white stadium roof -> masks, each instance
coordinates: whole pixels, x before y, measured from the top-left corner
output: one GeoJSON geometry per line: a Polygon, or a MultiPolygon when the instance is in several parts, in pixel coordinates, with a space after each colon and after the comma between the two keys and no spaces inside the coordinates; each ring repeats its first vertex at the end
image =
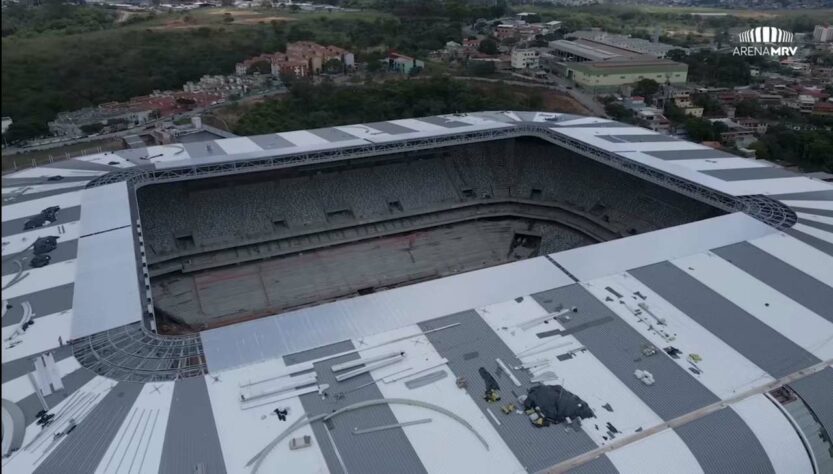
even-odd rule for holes
{"type": "Polygon", "coordinates": [[[18,448],[1,462],[7,472],[165,472],[332,472],[565,472],[742,472],[812,473],[833,467],[822,441],[808,434],[809,427],[833,431],[833,187],[828,183],[639,128],[603,119],[542,112],[484,112],[382,122],[126,150],[68,160],[3,176],[3,372],[3,452],[18,448]],[[214,329],[184,338],[156,336],[142,319],[151,300],[134,187],[153,181],[178,180],[531,135],[729,210],[723,216],[214,329]],[[525,416],[508,416],[483,400],[478,367],[496,368],[498,358],[506,365],[498,379],[506,402],[525,392],[537,375],[582,397],[597,416],[580,424],[534,429],[525,416]],[[371,358],[404,351],[404,361],[337,383],[329,366],[359,357],[371,358]],[[259,452],[295,422],[373,399],[409,399],[404,403],[362,408],[296,428],[272,448],[259,452]],[[50,265],[32,269],[21,258],[36,238],[59,235],[50,265]],[[139,365],[129,365],[130,354],[98,353],[95,349],[124,340],[154,348],[139,365]],[[57,222],[25,231],[23,223],[49,206],[60,206],[57,222]],[[769,391],[788,384],[805,404],[779,405],[769,391]],[[34,420],[42,398],[56,418],[43,430],[34,420]],[[290,451],[289,439],[311,435],[311,447],[290,451]],[[571,306],[578,309],[568,321],[542,317],[571,306]],[[633,376],[635,370],[649,370],[655,382],[648,386],[633,376]],[[427,419],[432,421],[364,433],[366,429],[427,419]],[[266,414],[276,407],[289,409],[286,423],[266,414]],[[660,349],[651,357],[639,351],[648,345],[660,349]],[[469,380],[466,390],[455,385],[458,375],[469,380]],[[547,367],[530,372],[515,368],[521,365],[547,367]],[[186,365],[203,356],[206,364],[186,365]]]}

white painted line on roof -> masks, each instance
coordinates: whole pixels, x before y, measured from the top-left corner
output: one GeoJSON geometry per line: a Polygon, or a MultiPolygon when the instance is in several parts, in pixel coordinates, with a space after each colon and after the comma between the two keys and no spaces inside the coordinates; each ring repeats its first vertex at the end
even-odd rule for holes
{"type": "Polygon", "coordinates": [[[81,188],[86,187],[87,181],[72,181],[70,182],[60,182],[45,184],[39,184],[23,186],[3,187],[2,192],[3,195],[11,194],[25,189],[24,196],[27,196],[39,193],[67,189],[81,188]]]}
{"type": "Polygon", "coordinates": [[[520,122],[522,122],[520,118],[515,112],[511,111],[506,111],[502,114],[509,118],[515,121],[520,122]]]}
{"type": "Polygon", "coordinates": [[[28,425],[21,449],[17,451],[9,458],[3,460],[3,472],[33,472],[48,456],[41,456],[50,446],[54,449],[68,437],[60,437],[56,446],[52,446],[52,439],[55,433],[66,428],[70,416],[81,422],[81,415],[87,414],[102,400],[104,395],[115,385],[115,381],[100,376],[96,376],[74,393],[61,401],[49,411],[57,415],[52,424],[43,430],[35,421],[28,425]]]}
{"type": "Polygon", "coordinates": [[[405,127],[418,132],[444,132],[448,131],[448,128],[427,122],[414,119],[401,119],[397,120],[391,120],[388,122],[405,127]]]}
{"type": "Polygon", "coordinates": [[[174,388],[174,382],[157,382],[144,385],[129,414],[126,416],[95,471],[96,474],[124,473],[129,474],[135,473],[158,472],[161,459],[167,425],[174,388]]]}
{"type": "Polygon", "coordinates": [[[833,233],[827,232],[823,230],[813,227],[799,223],[795,225],[794,224],[793,229],[814,237],[816,237],[829,243],[833,243],[833,233]]]}
{"type": "MultiPolygon", "coordinates": [[[[568,390],[582,397],[597,417],[582,424],[582,429],[600,446],[610,443],[612,439],[607,436],[606,424],[611,422],[620,432],[614,439],[634,433],[640,428],[661,423],[661,419],[615,375],[589,351],[572,352],[574,357],[559,361],[558,356],[583,346],[573,335],[551,337],[552,341],[574,342],[568,347],[554,347],[524,358],[525,361],[547,359],[551,364],[539,371],[533,371],[533,375],[548,371],[554,372],[559,378],[546,384],[561,384],[568,390]],[[611,404],[613,412],[602,407],[606,404],[611,404]]],[[[512,300],[477,309],[477,312],[508,347],[517,354],[541,342],[534,331],[521,331],[514,328],[513,322],[547,314],[546,310],[530,297],[526,297],[520,302],[512,300]]],[[[541,327],[548,330],[565,329],[558,321],[553,320],[541,327]]]]}
{"type": "MultiPolygon", "coordinates": [[[[433,416],[430,424],[404,427],[403,431],[419,457],[427,472],[495,472],[518,473],[525,472],[521,464],[494,428],[487,416],[464,391],[456,386],[456,376],[451,376],[412,390],[407,388],[403,382],[387,384],[381,383],[376,385],[384,398],[409,398],[438,405],[450,410],[468,421],[489,445],[489,451],[461,425],[446,416],[433,416]],[[454,439],[450,445],[448,439],[454,439]]],[[[362,357],[376,356],[392,349],[406,351],[411,359],[421,361],[421,365],[434,365],[443,359],[424,335],[416,339],[410,339],[362,352],[362,357]]],[[[419,326],[412,325],[364,338],[362,342],[366,344],[382,343],[419,331],[419,326]]],[[[421,407],[391,404],[390,408],[399,422],[425,417],[428,412],[421,407]]],[[[384,374],[382,369],[372,373],[373,378],[377,379],[384,374]]],[[[358,341],[353,342],[359,347],[358,341]]]]}
{"type": "Polygon", "coordinates": [[[72,310],[66,310],[62,312],[35,318],[33,319],[35,323],[29,326],[27,330],[15,338],[19,343],[10,348],[6,339],[14,332],[18,325],[11,325],[2,328],[2,359],[4,363],[33,355],[41,352],[59,347],[59,336],[65,345],[70,339],[70,328],[72,317],[72,310]]]}
{"type": "Polygon", "coordinates": [[[34,243],[40,237],[53,236],[57,236],[59,244],[77,239],[80,231],[80,226],[79,221],[75,221],[56,226],[40,228],[25,232],[4,237],[2,239],[3,244],[2,251],[3,256],[14,254],[22,251],[34,243]]]}
{"type": "MultiPolygon", "coordinates": [[[[594,124],[611,122],[610,120],[593,117],[584,117],[582,118],[558,122],[561,125],[577,126],[578,125],[592,125],[594,124]]],[[[617,127],[620,128],[628,128],[626,127],[617,127]]]]}
{"type": "Polygon", "coordinates": [[[742,213],[734,213],[652,232],[560,252],[549,255],[556,261],[578,278],[585,281],[674,258],[692,254],[753,238],[761,237],[778,231],[742,213]]]}
{"type": "Polygon", "coordinates": [[[129,168],[135,166],[135,164],[118,155],[114,152],[105,152],[74,158],[77,160],[95,163],[103,165],[110,166],[117,168],[129,168]]]}
{"type": "Polygon", "coordinates": [[[833,358],[833,324],[716,255],[709,252],[673,260],[673,264],[711,289],[822,360],[833,358]]]}
{"type": "MultiPolygon", "coordinates": [[[[240,390],[239,386],[251,379],[262,379],[272,374],[286,372],[286,367],[281,358],[277,358],[238,369],[225,371],[217,376],[217,382],[211,374],[205,377],[213,414],[227,473],[241,472],[249,458],[271,439],[305,413],[299,397],[288,398],[280,402],[281,408],[288,409],[288,423],[279,423],[274,415],[266,415],[268,409],[241,410],[239,402],[240,390]]],[[[277,445],[261,466],[261,472],[327,472],[328,468],[320,448],[322,440],[316,438],[310,426],[306,426],[294,432],[291,437],[311,436],[314,441],[310,447],[290,452],[288,440],[277,445]]],[[[313,416],[319,413],[309,413],[313,416]]]]}
{"type": "MultiPolygon", "coordinates": [[[[2,388],[3,398],[7,399],[16,403],[36,392],[32,384],[31,379],[26,375],[22,375],[6,382],[2,384],[2,388]]],[[[69,374],[82,367],[74,357],[68,357],[56,362],[56,365],[62,377],[64,377],[69,374]]],[[[34,364],[32,364],[31,370],[34,371],[34,364]]]]}
{"type": "Polygon", "coordinates": [[[179,143],[171,143],[173,144],[154,146],[146,148],[147,157],[149,161],[155,164],[159,163],[163,163],[171,161],[186,160],[190,158],[190,156],[183,144],[179,143]]]}
{"type": "MultiPolygon", "coordinates": [[[[748,193],[739,192],[733,187],[729,181],[725,181],[715,177],[690,168],[685,166],[676,164],[676,160],[666,160],[647,154],[651,151],[642,152],[638,151],[624,151],[617,154],[635,162],[647,165],[670,174],[702,185],[712,189],[733,195],[748,194],[748,193]]],[[[674,150],[692,150],[688,147],[671,149],[674,150]]]]}
{"type": "Polygon", "coordinates": [[[781,200],[782,203],[788,206],[795,207],[800,207],[816,209],[827,210],[833,210],[833,200],[828,201],[818,200],[788,200],[781,200]]]}
{"type": "MultiPolygon", "coordinates": [[[[37,268],[28,268],[28,262],[23,264],[27,267],[22,275],[28,275],[4,291],[4,297],[9,299],[24,295],[67,284],[73,282],[75,278],[75,274],[76,260],[69,260],[37,268]]],[[[2,286],[5,287],[10,281],[16,277],[16,273],[2,276],[2,286]]]]}
{"type": "Polygon", "coordinates": [[[704,472],[697,460],[683,440],[672,430],[666,430],[609,452],[607,456],[619,473],[659,474],[672,473],[698,474],[704,472]]]}
{"type": "Polygon", "coordinates": [[[277,135],[291,142],[297,146],[311,146],[330,145],[330,142],[319,136],[305,130],[301,130],[295,131],[280,133],[277,135]]]}
{"type": "Polygon", "coordinates": [[[24,170],[4,176],[7,178],[45,178],[53,176],[76,177],[88,177],[92,178],[106,174],[106,171],[85,170],[73,169],[66,169],[50,167],[38,167],[24,170]]]}
{"type": "MultiPolygon", "coordinates": [[[[722,399],[730,398],[738,393],[775,380],[763,370],[691,318],[669,303],[648,287],[629,274],[620,274],[594,280],[584,285],[590,293],[655,346],[659,350],[670,345],[682,351],[678,359],[671,359],[687,373],[716,395],[722,399]],[[647,324],[639,322],[638,318],[610,292],[605,289],[609,286],[623,296],[632,309],[638,309],[638,302],[643,301],[634,295],[636,291],[646,297],[645,302],[652,313],[665,320],[664,332],[674,335],[674,340],[669,342],[654,331],[649,329],[647,324]],[[687,357],[692,353],[700,355],[703,359],[696,364],[702,371],[698,376],[690,372],[687,357]],[[615,301],[604,301],[608,296],[615,301]]],[[[643,311],[642,318],[652,324],[653,319],[643,311]]]]}
{"type": "Polygon", "coordinates": [[[236,154],[254,152],[262,151],[263,149],[250,139],[246,137],[240,137],[236,138],[232,138],[219,140],[216,143],[227,153],[231,155],[236,154]]]}
{"type": "Polygon", "coordinates": [[[81,190],[67,192],[63,194],[54,195],[22,202],[3,205],[2,222],[6,222],[12,220],[32,216],[38,214],[44,209],[53,206],[59,206],[62,208],[74,207],[80,205],[81,199],[81,190]]]}
{"type": "Polygon", "coordinates": [[[831,184],[800,176],[789,177],[766,179],[746,180],[726,181],[726,187],[732,190],[734,195],[758,194],[768,195],[831,190],[831,184]]]}
{"type": "Polygon", "coordinates": [[[797,212],[797,217],[808,220],[821,223],[833,225],[833,217],[823,216],[818,215],[814,214],[810,214],[801,212],[797,212]]]}
{"type": "Polygon", "coordinates": [[[748,241],[753,245],[833,288],[833,257],[787,234],[779,233],[748,241]]]}
{"type": "Polygon", "coordinates": [[[767,455],[776,473],[786,472],[812,472],[813,468],[803,443],[790,422],[778,408],[765,395],[759,394],[740,401],[732,405],[732,409],[740,416],[757,438],[767,455]]]}
{"type": "Polygon", "coordinates": [[[128,226],[133,223],[130,210],[130,198],[131,190],[125,180],[84,190],[81,199],[82,208],[81,223],[81,235],[88,235],[101,233],[115,228],[128,226]]]}
{"type": "Polygon", "coordinates": [[[673,164],[699,171],[726,169],[751,168],[764,168],[773,166],[763,161],[755,161],[744,158],[737,157],[735,158],[696,159],[684,160],[673,160],[673,164]]]}

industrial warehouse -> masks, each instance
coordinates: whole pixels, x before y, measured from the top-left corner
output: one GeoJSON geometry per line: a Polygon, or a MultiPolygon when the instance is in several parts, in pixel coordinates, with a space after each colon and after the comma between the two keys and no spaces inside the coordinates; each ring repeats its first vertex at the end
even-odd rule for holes
{"type": "Polygon", "coordinates": [[[495,111],[396,120],[100,153],[3,176],[3,404],[3,468],[14,473],[483,472],[581,472],[618,473],[713,472],[817,473],[833,472],[833,185],[759,160],[752,160],[607,119],[554,113],[495,111]]]}

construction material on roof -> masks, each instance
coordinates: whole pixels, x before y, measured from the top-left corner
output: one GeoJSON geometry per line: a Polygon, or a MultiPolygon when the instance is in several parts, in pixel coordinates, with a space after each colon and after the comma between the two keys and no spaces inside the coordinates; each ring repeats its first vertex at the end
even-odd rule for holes
{"type": "Polygon", "coordinates": [[[534,376],[531,380],[531,382],[536,383],[546,382],[548,381],[557,380],[558,378],[555,372],[551,371],[546,371],[534,376]]]}
{"type": "Polygon", "coordinates": [[[531,415],[530,420],[537,426],[545,426],[549,423],[557,424],[563,421],[584,418],[596,417],[584,400],[565,389],[560,385],[551,386],[545,385],[539,385],[529,389],[527,396],[524,402],[524,409],[531,415]],[[539,420],[540,416],[544,420],[539,420]]]}
{"type": "Polygon", "coordinates": [[[290,399],[311,393],[317,392],[322,395],[329,388],[329,384],[320,384],[292,391],[271,395],[258,400],[251,400],[241,401],[241,409],[246,410],[263,406],[290,399]]]}
{"type": "Polygon", "coordinates": [[[289,445],[290,450],[295,450],[305,448],[311,446],[311,436],[307,435],[302,436],[304,437],[292,438],[289,445]]]}
{"type": "Polygon", "coordinates": [[[515,326],[525,331],[552,319],[556,319],[565,316],[572,312],[574,313],[578,311],[577,307],[573,307],[568,309],[564,309],[545,315],[546,316],[537,317],[519,324],[515,326]]]}
{"type": "Polygon", "coordinates": [[[490,449],[488,444],[484,438],[464,419],[452,412],[439,406],[418,400],[395,398],[389,399],[380,399],[361,402],[345,407],[328,414],[322,414],[309,418],[305,414],[268,444],[247,462],[246,467],[252,466],[252,474],[256,473],[265,458],[274,448],[281,441],[297,429],[316,421],[327,421],[341,414],[355,410],[372,406],[388,404],[395,404],[421,407],[441,413],[453,419],[468,429],[484,446],[486,450],[490,449]]]}
{"type": "Polygon", "coordinates": [[[311,373],[292,378],[285,382],[273,388],[272,387],[268,387],[258,390],[241,390],[240,395],[241,401],[250,401],[268,396],[285,392],[308,385],[313,384],[317,381],[317,375],[314,373],[311,373]]]}
{"type": "Polygon", "coordinates": [[[512,372],[509,368],[500,358],[496,358],[496,361],[500,369],[509,377],[512,382],[516,387],[520,387],[522,384],[512,372]]]}
{"type": "Polygon", "coordinates": [[[384,383],[392,383],[427,371],[447,364],[448,362],[447,358],[442,358],[441,360],[427,367],[417,370],[414,372],[408,373],[392,379],[388,380],[387,377],[383,378],[384,383]]]}
{"type": "Polygon", "coordinates": [[[559,342],[555,341],[547,341],[535,345],[525,350],[518,353],[517,356],[521,358],[525,358],[534,355],[547,351],[563,347],[570,345],[574,343],[574,341],[559,342]]]}
{"type": "Polygon", "coordinates": [[[398,356],[404,356],[404,352],[393,352],[389,353],[367,358],[362,358],[356,359],[346,362],[333,365],[330,369],[334,372],[337,372],[356,367],[391,358],[398,356]]]}
{"type": "Polygon", "coordinates": [[[492,375],[485,368],[481,367],[477,370],[485,384],[485,388],[484,399],[489,402],[493,402],[497,401],[501,399],[500,390],[500,386],[492,375]]]}
{"type": "Polygon", "coordinates": [[[362,429],[354,428],[353,434],[356,435],[370,433],[409,426],[428,423],[433,420],[430,418],[424,418],[395,424],[385,425],[370,428],[362,429]]]}
{"type": "Polygon", "coordinates": [[[445,370],[439,370],[411,380],[405,382],[406,387],[410,389],[415,389],[435,382],[446,378],[448,374],[445,370]]]}
{"type": "Polygon", "coordinates": [[[653,385],[655,382],[654,378],[652,374],[646,370],[638,369],[634,371],[634,376],[646,385],[653,385]]]}
{"type": "Polygon", "coordinates": [[[371,371],[380,368],[388,366],[401,361],[404,359],[404,353],[402,353],[394,357],[385,359],[377,362],[366,365],[365,366],[336,376],[336,381],[341,382],[348,379],[371,371]]]}

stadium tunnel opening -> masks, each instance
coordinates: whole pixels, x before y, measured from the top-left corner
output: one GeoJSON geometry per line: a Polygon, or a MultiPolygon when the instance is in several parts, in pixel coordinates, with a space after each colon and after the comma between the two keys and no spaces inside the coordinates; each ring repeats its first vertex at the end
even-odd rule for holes
{"type": "Polygon", "coordinates": [[[724,214],[717,208],[597,162],[537,138],[514,138],[421,151],[310,164],[260,172],[145,185],[137,193],[158,328],[163,333],[187,333],[281,313],[289,310],[375,292],[696,221],[724,214]]]}

